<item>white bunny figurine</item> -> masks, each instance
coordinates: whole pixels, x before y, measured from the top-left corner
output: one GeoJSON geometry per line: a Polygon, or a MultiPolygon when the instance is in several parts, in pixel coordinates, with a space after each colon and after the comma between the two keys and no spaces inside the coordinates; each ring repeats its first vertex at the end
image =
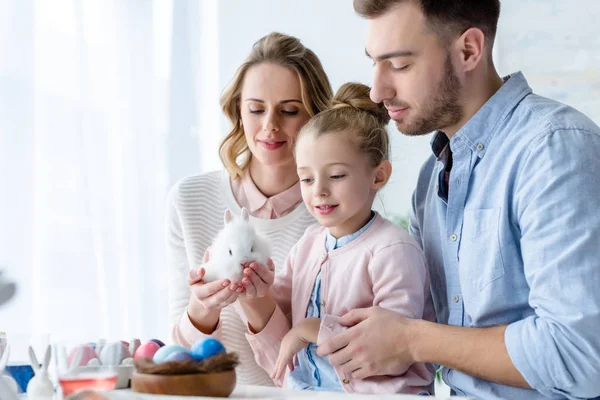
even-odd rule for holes
{"type": "MultiPolygon", "coordinates": [[[[18,389],[18,385],[12,376],[8,375],[4,375],[4,371],[8,362],[10,351],[10,345],[7,345],[2,353],[0,357],[0,393],[8,392],[6,395],[7,397],[12,396],[11,398],[17,398],[18,389]]],[[[4,399],[4,397],[1,398],[4,399]]]]}
{"type": "Polygon", "coordinates": [[[202,265],[206,272],[203,281],[208,282],[223,279],[228,279],[234,282],[240,283],[243,277],[244,264],[253,261],[257,262],[261,264],[265,264],[269,255],[269,246],[267,240],[258,233],[249,221],[249,215],[246,209],[242,208],[240,217],[233,217],[229,209],[226,210],[224,216],[224,226],[218,234],[210,248],[209,255],[209,261],[202,265]]]}
{"type": "Polygon", "coordinates": [[[28,400],[53,400],[54,388],[52,383],[49,378],[48,367],[50,362],[51,354],[50,346],[47,345],[42,367],[39,366],[38,360],[32,347],[29,345],[29,355],[32,367],[35,372],[35,376],[28,382],[27,391],[28,400]]]}

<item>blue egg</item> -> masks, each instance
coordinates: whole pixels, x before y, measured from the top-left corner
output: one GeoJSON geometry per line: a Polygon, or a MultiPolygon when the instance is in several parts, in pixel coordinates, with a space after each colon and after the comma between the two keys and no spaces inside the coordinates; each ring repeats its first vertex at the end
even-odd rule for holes
{"type": "Polygon", "coordinates": [[[162,340],[156,339],[151,339],[150,341],[154,342],[160,346],[160,347],[164,347],[165,346],[164,342],[160,341],[162,340]]]}
{"type": "Polygon", "coordinates": [[[167,345],[169,346],[164,346],[158,349],[154,355],[152,359],[154,363],[161,363],[165,361],[165,360],[170,354],[178,352],[188,352],[188,351],[185,347],[177,345],[167,345]]]}
{"type": "Polygon", "coordinates": [[[193,361],[195,360],[193,356],[187,351],[183,352],[184,351],[180,351],[169,354],[164,360],[164,362],[175,361],[193,361]]]}
{"type": "Polygon", "coordinates": [[[193,357],[197,360],[201,361],[224,352],[226,351],[223,345],[218,340],[211,338],[206,338],[208,339],[198,341],[191,347],[190,352],[193,357]]]}

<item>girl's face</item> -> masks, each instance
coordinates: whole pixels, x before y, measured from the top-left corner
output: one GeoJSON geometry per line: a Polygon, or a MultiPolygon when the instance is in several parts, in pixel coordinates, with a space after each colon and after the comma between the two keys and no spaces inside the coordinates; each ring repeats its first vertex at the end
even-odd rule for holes
{"type": "Polygon", "coordinates": [[[316,138],[314,134],[308,132],[297,142],[296,153],[297,170],[301,183],[301,188],[303,200],[310,212],[322,226],[327,227],[330,233],[337,238],[348,235],[357,231],[369,220],[373,201],[377,190],[376,179],[376,168],[371,167],[367,155],[360,152],[345,132],[337,133],[327,133],[316,138]]]}
{"type": "Polygon", "coordinates": [[[241,117],[246,139],[253,156],[253,160],[267,166],[280,167],[294,163],[293,150],[295,139],[301,127],[307,122],[310,117],[301,99],[301,88],[299,78],[294,71],[275,64],[263,63],[249,68],[245,75],[242,90],[240,104],[241,117]]]}

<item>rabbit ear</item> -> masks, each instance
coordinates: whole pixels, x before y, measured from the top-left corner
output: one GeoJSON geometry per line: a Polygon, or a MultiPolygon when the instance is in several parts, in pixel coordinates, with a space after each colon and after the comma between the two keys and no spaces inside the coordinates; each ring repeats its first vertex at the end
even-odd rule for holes
{"type": "Polygon", "coordinates": [[[45,352],[43,366],[42,365],[42,370],[47,371],[50,363],[51,357],[51,349],[50,345],[48,345],[45,352]]]}
{"type": "Polygon", "coordinates": [[[230,210],[228,209],[226,209],[224,215],[224,224],[228,224],[232,219],[233,218],[230,210]]]}
{"type": "MultiPolygon", "coordinates": [[[[6,345],[6,346],[0,357],[0,373],[3,372],[8,362],[10,351],[10,345],[6,345]]],[[[0,378],[1,380],[1,376],[0,378]]]]}
{"type": "Polygon", "coordinates": [[[246,208],[244,206],[241,211],[241,215],[244,222],[248,222],[249,220],[249,214],[246,208]]]}
{"type": "Polygon", "coordinates": [[[33,349],[32,346],[29,346],[28,353],[29,351],[29,356],[32,368],[36,374],[38,373],[40,369],[40,365],[33,349]]]}

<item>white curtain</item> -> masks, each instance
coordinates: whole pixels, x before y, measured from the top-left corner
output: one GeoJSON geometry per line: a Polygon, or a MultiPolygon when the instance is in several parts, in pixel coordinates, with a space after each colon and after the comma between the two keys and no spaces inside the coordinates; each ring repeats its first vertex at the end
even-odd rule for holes
{"type": "Polygon", "coordinates": [[[195,38],[198,32],[198,1],[130,0],[0,0],[0,269],[19,285],[16,298],[0,309],[0,331],[17,334],[49,334],[54,340],[75,335],[92,339],[167,338],[167,293],[164,257],[164,202],[168,189],[180,177],[199,172],[201,161],[197,129],[196,74],[199,66],[195,38]]]}

